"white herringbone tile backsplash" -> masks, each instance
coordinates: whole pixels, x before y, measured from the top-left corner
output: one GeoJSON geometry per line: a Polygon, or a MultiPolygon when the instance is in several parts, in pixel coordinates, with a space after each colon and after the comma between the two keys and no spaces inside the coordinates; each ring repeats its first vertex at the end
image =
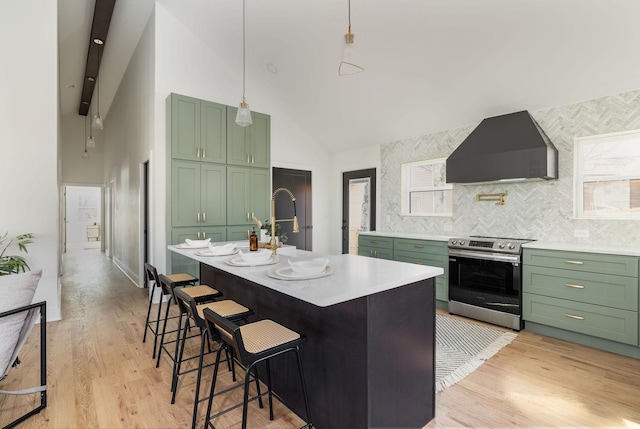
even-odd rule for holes
{"type": "Polygon", "coordinates": [[[471,132],[475,125],[381,145],[381,199],[380,210],[382,231],[420,233],[438,235],[473,235],[503,236],[559,242],[607,244],[616,245],[640,245],[640,222],[632,220],[573,220],[573,150],[574,138],[629,130],[640,129],[640,90],[619,95],[605,97],[571,105],[530,112],[559,151],[559,179],[550,181],[532,181],[512,183],[472,185],[454,185],[454,216],[450,218],[400,216],[400,167],[402,163],[434,158],[447,157],[471,132]],[[500,207],[491,202],[477,202],[474,197],[478,193],[494,193],[508,191],[507,204],[500,207]],[[589,230],[589,238],[574,238],[574,230],[589,230]]]}

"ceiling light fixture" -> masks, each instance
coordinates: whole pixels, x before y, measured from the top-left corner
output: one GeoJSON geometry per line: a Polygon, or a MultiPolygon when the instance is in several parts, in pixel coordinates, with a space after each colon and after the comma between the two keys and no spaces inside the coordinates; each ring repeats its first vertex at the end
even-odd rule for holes
{"type": "MultiPolygon", "coordinates": [[[[99,76],[99,66],[96,75],[96,79],[95,77],[97,88],[97,112],[94,118],[92,127],[95,129],[103,130],[103,121],[99,111],[99,86],[100,86],[98,78],[99,76]]],[[[101,52],[104,41],[98,38],[94,38],[92,42],[98,45],[98,65],[101,61],[101,52]]]]}
{"type": "Polygon", "coordinates": [[[345,35],[345,42],[342,59],[339,65],[338,72],[339,76],[351,75],[363,72],[366,69],[354,63],[353,57],[354,55],[353,46],[355,35],[351,31],[350,5],[351,1],[349,0],[348,3],[348,31],[345,35]]]}
{"type": "Polygon", "coordinates": [[[241,101],[239,105],[235,121],[238,125],[242,127],[246,127],[252,124],[251,112],[248,103],[246,103],[245,94],[246,66],[246,0],[243,0],[243,92],[241,101]]]}
{"type": "Polygon", "coordinates": [[[84,123],[85,127],[83,137],[84,147],[84,151],[81,156],[81,158],[86,159],[90,158],[87,150],[87,141],[86,137],[87,133],[87,116],[85,116],[84,123]]]}

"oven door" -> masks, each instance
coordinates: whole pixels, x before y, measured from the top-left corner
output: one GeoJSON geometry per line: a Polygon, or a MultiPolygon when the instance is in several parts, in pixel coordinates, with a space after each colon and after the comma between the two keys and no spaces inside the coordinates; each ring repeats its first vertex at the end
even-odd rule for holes
{"type": "Polygon", "coordinates": [[[521,278],[522,272],[519,255],[513,255],[475,251],[465,251],[449,249],[449,300],[456,301],[501,312],[517,315],[521,315],[521,278]]]}

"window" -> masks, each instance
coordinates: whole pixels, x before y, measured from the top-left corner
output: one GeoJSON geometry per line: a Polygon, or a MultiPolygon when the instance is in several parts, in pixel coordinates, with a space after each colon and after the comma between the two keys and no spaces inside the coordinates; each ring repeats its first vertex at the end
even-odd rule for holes
{"type": "Polygon", "coordinates": [[[577,218],[632,219],[640,219],[640,130],[635,131],[580,138],[575,139],[574,152],[574,176],[575,180],[574,193],[574,213],[577,218]]]}
{"type": "Polygon", "coordinates": [[[401,213],[405,215],[426,216],[452,216],[453,209],[452,184],[446,184],[446,158],[442,158],[402,164],[401,169],[401,182],[402,200],[401,213]]]}

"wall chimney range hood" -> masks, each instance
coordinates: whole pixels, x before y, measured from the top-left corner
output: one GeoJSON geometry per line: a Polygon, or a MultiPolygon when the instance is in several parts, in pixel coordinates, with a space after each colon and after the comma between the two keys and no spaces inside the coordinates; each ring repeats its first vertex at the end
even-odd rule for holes
{"type": "Polygon", "coordinates": [[[484,119],[447,159],[446,168],[446,178],[448,183],[474,183],[500,181],[512,181],[528,179],[558,179],[558,152],[547,136],[527,111],[522,111],[484,119]]]}

